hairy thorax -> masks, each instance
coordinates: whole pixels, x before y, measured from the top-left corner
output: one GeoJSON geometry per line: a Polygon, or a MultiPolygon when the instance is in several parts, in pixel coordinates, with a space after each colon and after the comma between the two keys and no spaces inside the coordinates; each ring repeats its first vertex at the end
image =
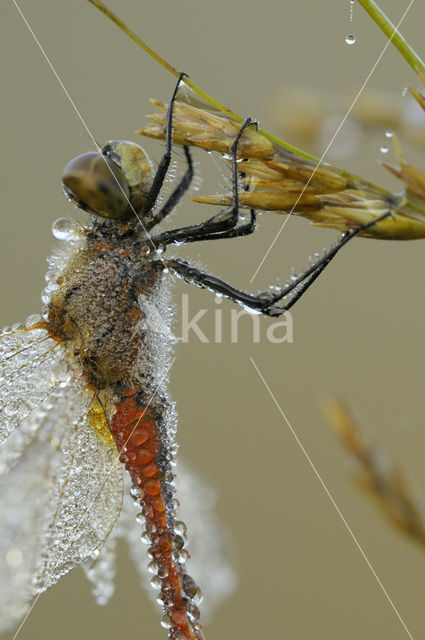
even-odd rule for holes
{"type": "Polygon", "coordinates": [[[67,350],[68,360],[79,365],[89,384],[98,389],[119,385],[130,385],[139,381],[143,367],[144,359],[148,357],[143,348],[147,333],[146,325],[147,319],[138,302],[140,294],[148,297],[157,287],[158,274],[148,261],[141,259],[131,247],[125,247],[110,239],[90,242],[76,253],[57,281],[58,287],[52,296],[49,306],[48,329],[52,337],[63,344],[67,350]]]}

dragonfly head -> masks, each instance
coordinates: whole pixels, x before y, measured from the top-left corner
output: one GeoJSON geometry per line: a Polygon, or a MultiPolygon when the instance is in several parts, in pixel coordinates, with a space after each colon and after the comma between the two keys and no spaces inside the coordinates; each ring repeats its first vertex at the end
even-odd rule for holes
{"type": "Polygon", "coordinates": [[[63,172],[62,183],[65,194],[69,199],[82,209],[90,213],[109,219],[125,219],[130,218],[132,214],[141,212],[152,182],[152,165],[145,151],[137,144],[125,141],[109,141],[97,152],[90,152],[82,154],[76,157],[67,164],[63,172]]]}

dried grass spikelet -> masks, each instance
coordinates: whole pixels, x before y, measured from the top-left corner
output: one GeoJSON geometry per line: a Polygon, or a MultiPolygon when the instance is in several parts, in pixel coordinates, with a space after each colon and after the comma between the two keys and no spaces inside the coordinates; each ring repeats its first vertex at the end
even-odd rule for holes
{"type": "Polygon", "coordinates": [[[368,442],[344,402],[333,399],[323,404],[323,410],[328,422],[335,432],[343,445],[359,466],[359,472],[355,478],[357,486],[376,504],[391,523],[398,529],[425,547],[425,525],[424,516],[414,498],[403,473],[399,467],[389,459],[383,451],[368,442]]]}
{"type": "MultiPolygon", "coordinates": [[[[241,125],[234,120],[219,116],[182,102],[175,102],[173,113],[173,139],[175,143],[181,145],[196,146],[208,151],[216,151],[223,154],[230,154],[232,145],[241,125]]],[[[251,127],[243,134],[239,147],[239,154],[241,158],[253,157],[263,159],[272,158],[274,153],[274,144],[256,131],[251,127]]],[[[147,116],[152,121],[146,128],[136,133],[154,138],[165,139],[165,114],[168,105],[158,100],[150,100],[162,113],[147,116]]]]}
{"type": "MultiPolygon", "coordinates": [[[[386,167],[404,182],[407,188],[403,194],[393,194],[378,187],[359,177],[332,166],[323,163],[317,168],[316,162],[276,144],[257,131],[251,126],[242,134],[238,148],[239,167],[244,183],[249,189],[240,191],[240,206],[279,213],[293,213],[309,219],[313,225],[333,228],[345,232],[372,221],[390,211],[392,215],[358,234],[370,238],[406,240],[425,237],[425,175],[402,161],[400,152],[400,167],[386,167]]],[[[220,116],[182,102],[175,102],[173,114],[173,139],[176,144],[199,147],[208,151],[216,151],[230,158],[232,145],[241,125],[228,117],[220,116]]],[[[165,116],[167,105],[154,99],[153,103],[162,112],[148,117],[151,121],[139,134],[154,138],[165,139],[165,116]]],[[[232,202],[231,193],[193,198],[197,202],[229,207],[232,202]]],[[[411,90],[421,104],[425,103],[425,97],[411,90]]]]}

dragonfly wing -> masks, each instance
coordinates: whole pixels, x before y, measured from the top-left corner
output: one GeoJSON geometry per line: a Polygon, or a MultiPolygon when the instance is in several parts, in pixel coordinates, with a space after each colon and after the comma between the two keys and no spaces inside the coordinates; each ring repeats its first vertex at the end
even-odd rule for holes
{"type": "Polygon", "coordinates": [[[60,345],[49,337],[47,330],[43,329],[22,328],[4,330],[0,334],[0,442],[6,439],[23,420],[39,405],[44,401],[59,383],[66,379],[67,369],[64,359],[64,352],[60,345]]]}
{"type": "Polygon", "coordinates": [[[111,532],[108,538],[100,551],[93,554],[81,565],[87,578],[91,583],[92,592],[98,604],[105,605],[113,595],[114,591],[114,583],[116,568],[117,526],[111,532]]]}
{"type": "Polygon", "coordinates": [[[5,629],[16,623],[27,611],[33,597],[55,583],[64,574],[100,549],[117,519],[122,502],[122,474],[115,445],[110,435],[102,409],[93,398],[93,393],[85,390],[83,382],[75,376],[69,374],[22,423],[1,446],[18,452],[12,465],[3,465],[3,474],[0,479],[0,527],[2,531],[0,542],[0,599],[2,606],[0,617],[0,629],[5,629]],[[21,432],[25,435],[23,444],[21,432]]]}

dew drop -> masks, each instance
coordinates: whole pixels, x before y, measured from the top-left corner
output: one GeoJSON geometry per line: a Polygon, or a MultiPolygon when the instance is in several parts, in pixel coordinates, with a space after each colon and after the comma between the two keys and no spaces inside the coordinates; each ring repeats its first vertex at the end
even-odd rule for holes
{"type": "Polygon", "coordinates": [[[187,536],[187,528],[184,522],[182,521],[175,521],[174,528],[175,533],[182,537],[184,540],[187,536]]]}
{"type": "Polygon", "coordinates": [[[153,588],[157,589],[161,588],[162,584],[162,582],[158,575],[154,575],[150,581],[150,583],[153,588]]]}
{"type": "Polygon", "coordinates": [[[190,598],[195,605],[199,605],[202,600],[202,592],[200,588],[192,577],[188,574],[184,574],[182,578],[182,585],[186,596],[190,598]]]}
{"type": "Polygon", "coordinates": [[[168,615],[164,614],[161,619],[161,624],[164,628],[169,629],[172,627],[172,623],[168,615]]]}
{"type": "Polygon", "coordinates": [[[145,544],[150,545],[151,542],[149,533],[146,531],[144,531],[141,535],[141,541],[145,544]]]}
{"type": "Polygon", "coordinates": [[[26,318],[25,323],[24,323],[26,328],[30,328],[31,326],[36,324],[41,321],[41,316],[37,314],[32,314],[26,318]]]}
{"type": "Polygon", "coordinates": [[[346,44],[351,45],[355,43],[356,39],[354,35],[352,34],[348,34],[345,36],[345,40],[346,44]]]}
{"type": "Polygon", "coordinates": [[[189,553],[186,549],[182,549],[178,552],[177,557],[179,563],[184,564],[188,561],[189,557],[189,553]]]}
{"type": "Polygon", "coordinates": [[[158,577],[162,579],[164,579],[168,577],[169,571],[167,567],[165,565],[164,567],[160,567],[157,572],[158,577]]]}
{"type": "Polygon", "coordinates": [[[387,131],[386,129],[385,136],[388,138],[392,138],[394,134],[393,130],[389,129],[387,131]]]}
{"type": "Polygon", "coordinates": [[[135,485],[133,485],[130,490],[130,496],[135,499],[139,498],[139,488],[135,485]]]}
{"type": "Polygon", "coordinates": [[[198,607],[192,602],[194,601],[189,601],[187,604],[187,609],[189,616],[192,621],[196,621],[199,620],[200,616],[200,611],[198,607]]]}
{"type": "Polygon", "coordinates": [[[382,145],[380,148],[380,152],[384,154],[388,153],[389,149],[390,148],[386,145],[382,145]]]}
{"type": "Polygon", "coordinates": [[[73,236],[72,229],[73,225],[72,221],[67,218],[59,218],[53,222],[52,227],[52,233],[55,238],[61,240],[70,240],[73,236]]]}
{"type": "Polygon", "coordinates": [[[153,574],[157,575],[158,571],[158,564],[155,560],[151,560],[148,565],[148,571],[153,574]]]}
{"type": "Polygon", "coordinates": [[[177,550],[181,550],[184,547],[185,541],[182,535],[181,535],[178,534],[173,536],[174,544],[177,550]]]}

